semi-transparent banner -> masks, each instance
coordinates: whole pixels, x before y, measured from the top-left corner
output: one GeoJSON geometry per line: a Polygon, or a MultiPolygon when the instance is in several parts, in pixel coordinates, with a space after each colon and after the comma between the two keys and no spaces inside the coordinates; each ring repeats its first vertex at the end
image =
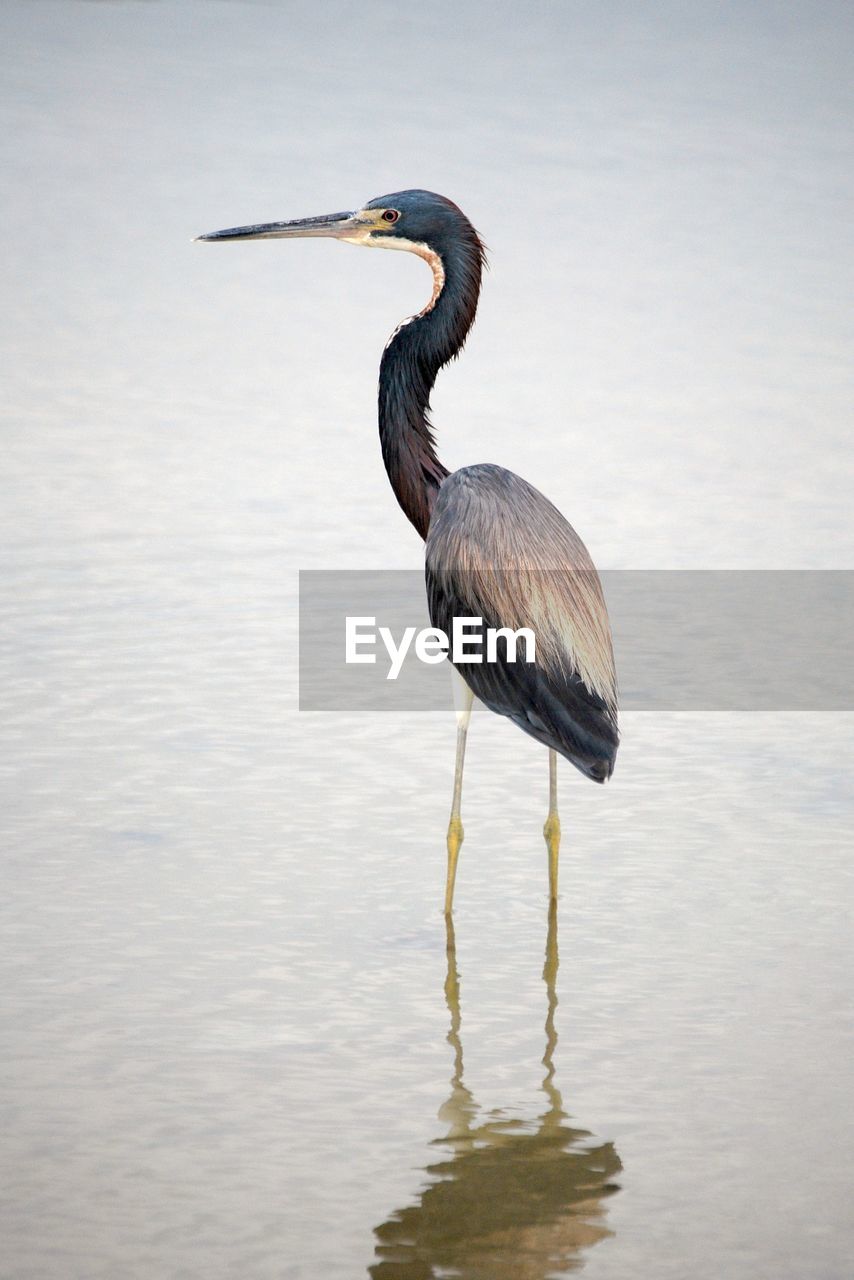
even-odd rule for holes
{"type": "MultiPolygon", "coordinates": [[[[613,571],[600,574],[612,630],[621,707],[627,709],[701,711],[750,710],[854,711],[854,571],[690,571],[613,571]]],[[[537,623],[548,617],[551,600],[552,623],[570,616],[569,633],[582,624],[561,609],[571,587],[565,575],[491,571],[487,581],[454,577],[443,597],[459,621],[437,634],[429,618],[423,571],[304,571],[300,573],[300,709],[350,712],[354,710],[431,711],[448,709],[453,700],[446,652],[456,651],[463,661],[507,660],[509,644],[517,661],[536,660],[537,623]],[[476,610],[479,602],[498,606],[491,619],[496,636],[488,636],[489,609],[476,610]],[[512,619],[518,636],[498,635],[498,625],[512,619]]],[[[542,654],[550,637],[539,636],[542,654]]]]}

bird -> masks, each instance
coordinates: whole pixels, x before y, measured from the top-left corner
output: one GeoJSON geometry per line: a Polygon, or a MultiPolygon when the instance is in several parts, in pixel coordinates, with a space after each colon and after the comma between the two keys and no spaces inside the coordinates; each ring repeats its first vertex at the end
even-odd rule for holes
{"type": "Polygon", "coordinates": [[[450,916],[463,831],[461,805],[467,731],[475,697],[549,749],[549,807],[543,831],[548,853],[549,899],[556,902],[561,829],[557,800],[557,755],[564,757],[587,778],[601,784],[612,775],[619,741],[617,684],[610,624],[600,579],[585,544],[554,504],[524,479],[495,463],[468,465],[451,472],[439,461],[429,401],[438,371],[461,352],[475,318],[486,260],[485,244],[464,212],[445,195],[413,188],[374,198],[354,211],[230,228],[196,237],[209,242],[325,237],[364,247],[410,252],[426,261],[432,273],[432,294],[423,309],[397,326],[383,351],[379,370],[378,419],[381,454],[398,505],[425,542],[425,579],[431,623],[449,635],[454,618],[475,617],[497,633],[493,662],[452,662],[458,675],[456,761],[447,846],[444,913],[450,916]],[[536,641],[533,661],[516,661],[507,631],[530,628],[536,641]]]}

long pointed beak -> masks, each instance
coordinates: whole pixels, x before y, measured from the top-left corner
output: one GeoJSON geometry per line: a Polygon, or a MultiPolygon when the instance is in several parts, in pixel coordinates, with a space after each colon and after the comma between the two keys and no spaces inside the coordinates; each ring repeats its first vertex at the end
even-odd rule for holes
{"type": "Polygon", "coordinates": [[[317,237],[346,238],[367,228],[353,211],[287,221],[238,227],[216,231],[196,237],[199,241],[215,241],[274,238],[317,237]]]}

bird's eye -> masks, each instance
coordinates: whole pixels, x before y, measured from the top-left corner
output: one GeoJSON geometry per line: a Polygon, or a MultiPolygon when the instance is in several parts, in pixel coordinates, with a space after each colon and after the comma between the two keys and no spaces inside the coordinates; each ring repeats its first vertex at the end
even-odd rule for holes
{"type": "Polygon", "coordinates": [[[394,223],[399,219],[400,215],[398,211],[393,209],[386,209],[382,215],[382,219],[389,223],[394,223]]]}

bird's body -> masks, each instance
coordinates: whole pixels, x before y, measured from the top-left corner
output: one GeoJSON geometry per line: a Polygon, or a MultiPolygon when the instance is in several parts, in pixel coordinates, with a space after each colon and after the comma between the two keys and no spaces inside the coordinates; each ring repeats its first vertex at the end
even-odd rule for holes
{"type": "Polygon", "coordinates": [[[426,575],[429,607],[432,624],[450,633],[453,616],[482,617],[484,627],[532,630],[536,638],[535,662],[508,661],[499,643],[498,660],[458,668],[477,698],[495,712],[508,717],[526,733],[563,756],[593,781],[604,782],[612,772],[617,746],[615,671],[600,581],[584,544],[560,512],[537,490],[514,473],[494,465],[464,467],[448,477],[441,486],[426,539],[426,575]]]}
{"type": "MultiPolygon", "coordinates": [[[[584,544],[560,512],[535,488],[511,472],[491,464],[464,467],[450,475],[437,456],[429,414],[429,397],[439,369],[460,352],[476,313],[484,261],[484,247],[471,223],[453,202],[433,193],[413,189],[372,200],[358,212],[216,232],[202,239],[290,238],[296,236],[329,236],[360,245],[412,251],[428,263],[433,273],[433,294],[421,312],[400,324],[384,350],[380,366],[378,416],[382,457],[398,503],[425,542],[428,599],[432,624],[449,633],[453,617],[479,616],[486,627],[533,630],[537,642],[534,663],[510,661],[506,641],[493,662],[457,666],[471,693],[550,749],[550,808],[545,830],[550,856],[550,891],[556,896],[559,829],[556,804],[556,752],[594,781],[603,782],[611,775],[618,744],[616,683],[609,624],[600,581],[584,544]]],[[[448,838],[449,859],[446,910],[450,908],[462,829],[459,812],[469,701],[459,723],[456,782],[448,838]]]]}

